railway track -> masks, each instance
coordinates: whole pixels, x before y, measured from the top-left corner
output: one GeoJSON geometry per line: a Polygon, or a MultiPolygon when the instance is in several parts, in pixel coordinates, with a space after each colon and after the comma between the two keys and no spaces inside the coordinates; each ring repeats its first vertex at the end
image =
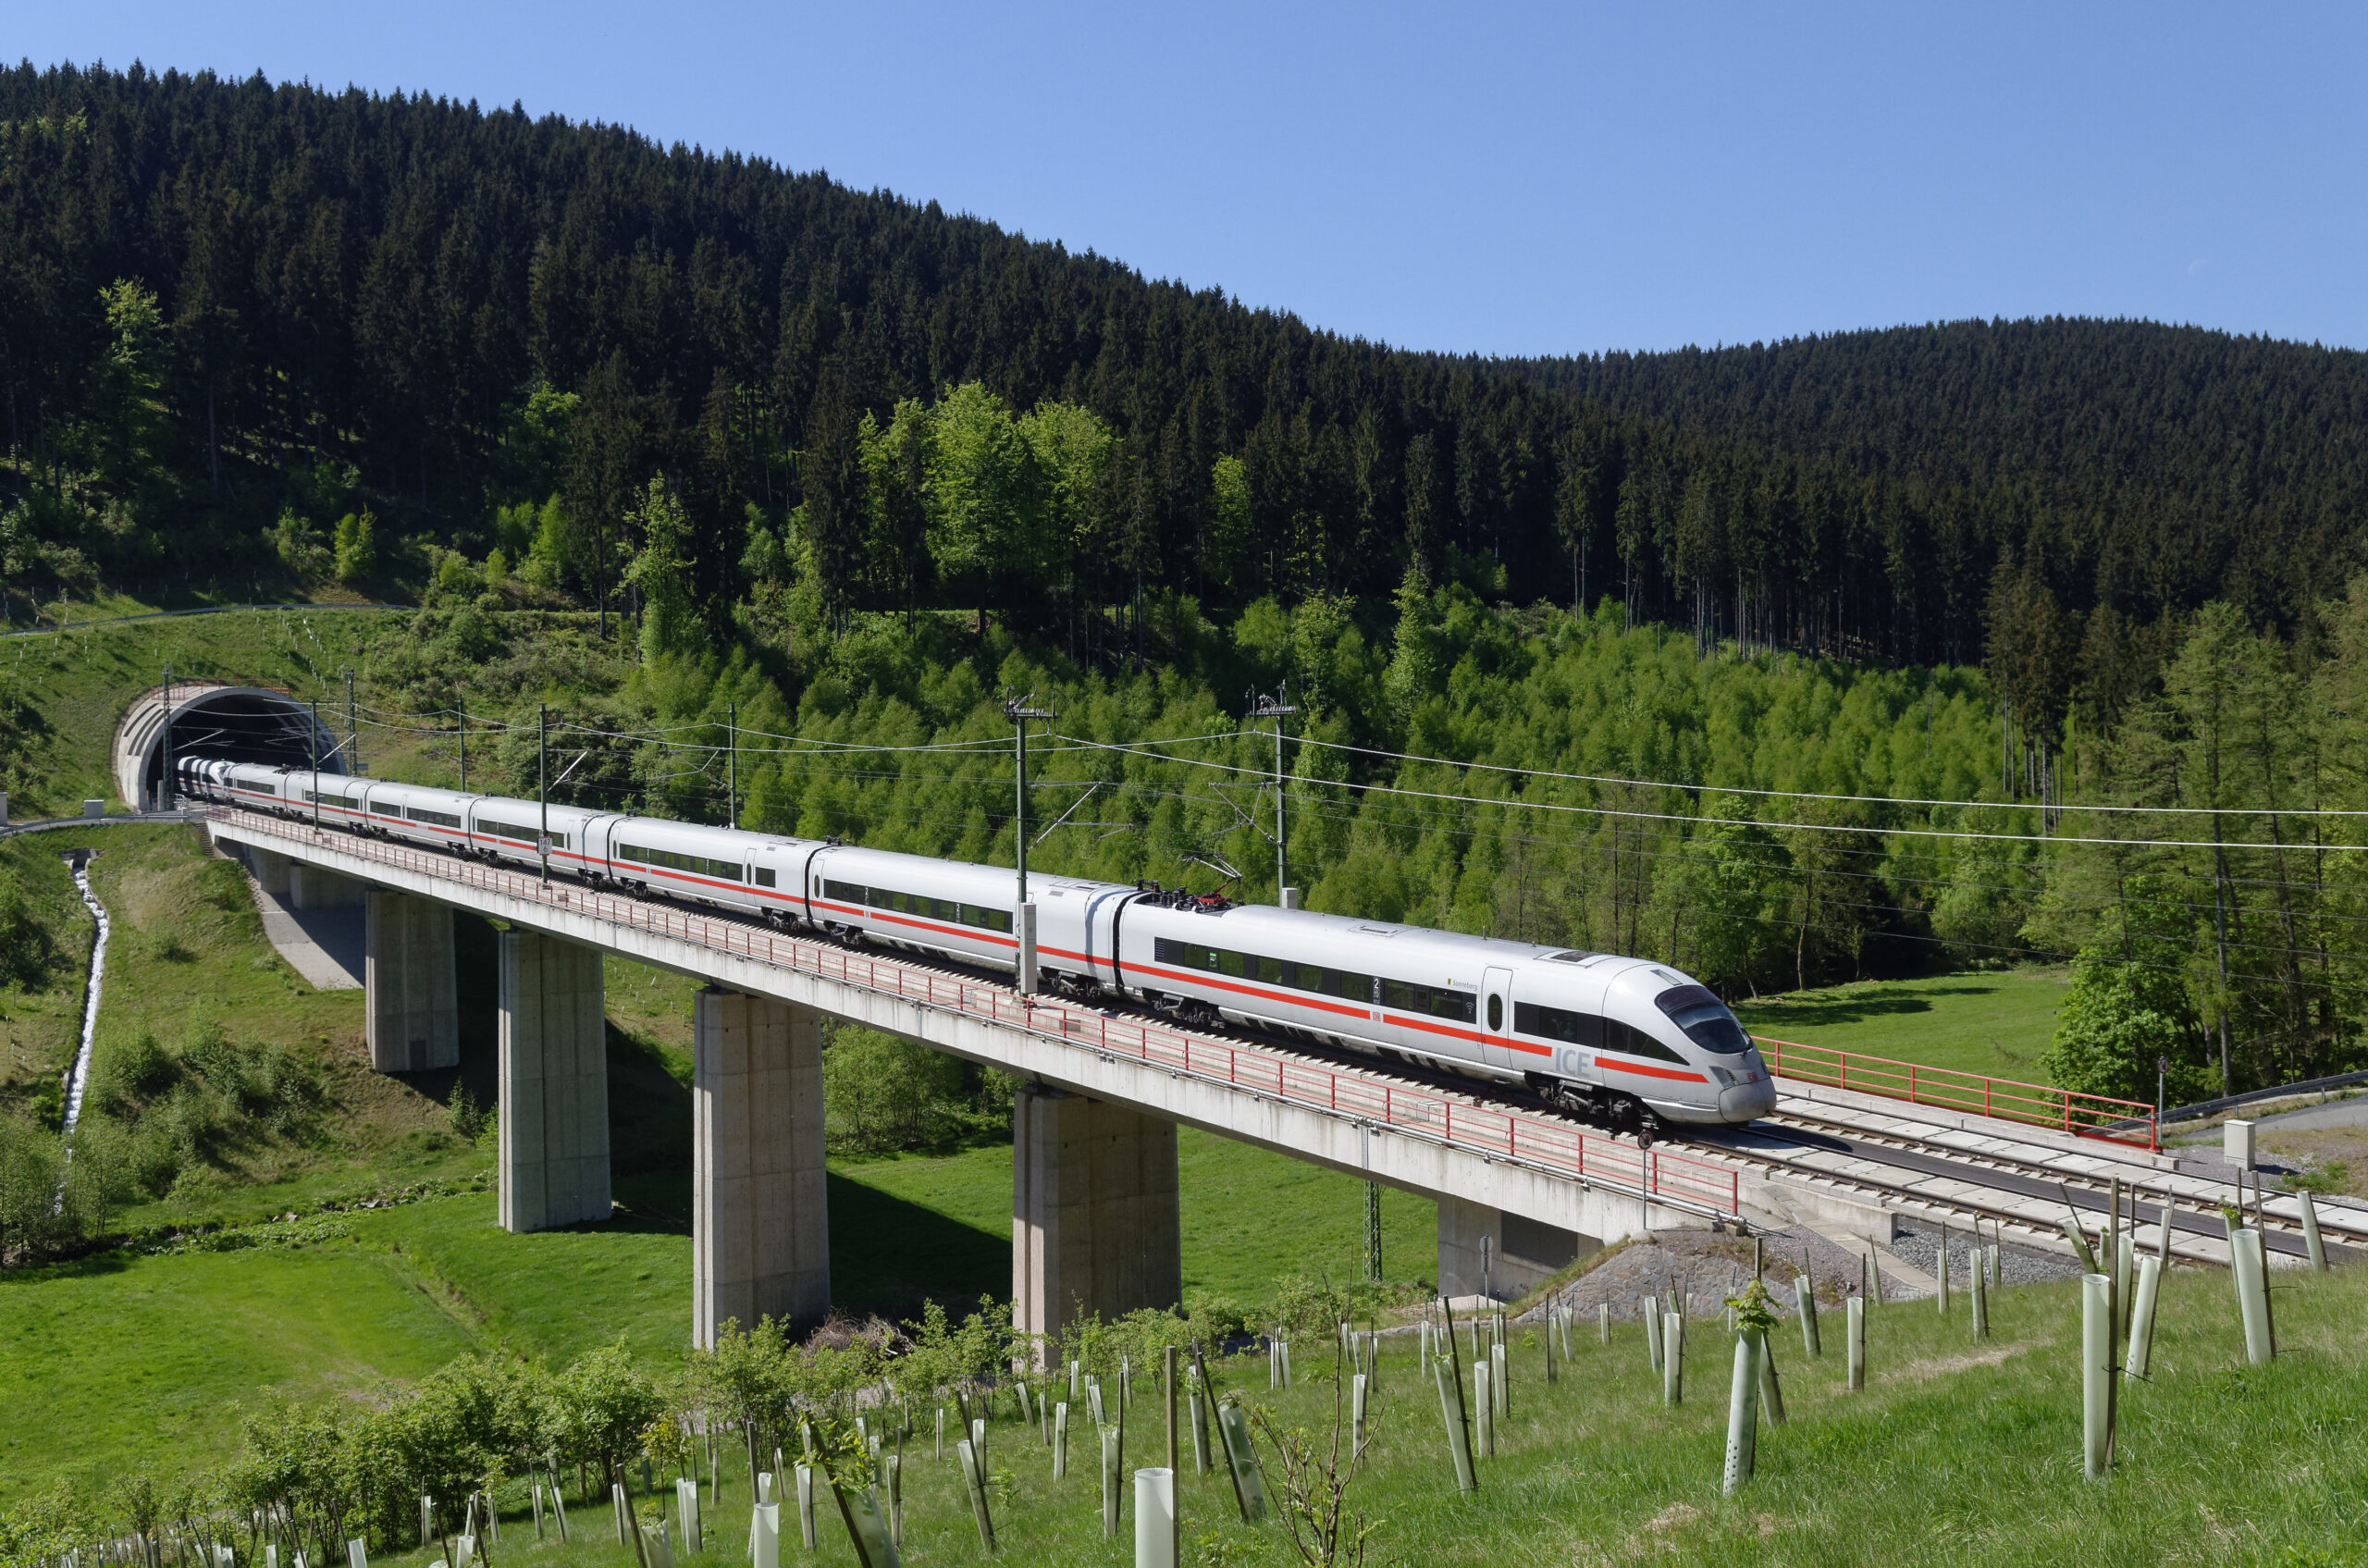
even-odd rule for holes
{"type": "MultiPolygon", "coordinates": [[[[2124,1201],[2140,1204],[2141,1233],[2152,1232],[2164,1203],[2170,1205],[2173,1255],[2196,1264],[2226,1264],[2226,1241],[2220,1205],[2237,1196],[2231,1183],[2125,1163],[2102,1143],[2094,1154],[2077,1154],[2033,1142],[2010,1152],[1995,1146],[2012,1133],[1959,1135],[1981,1148],[1950,1147],[1948,1129],[1928,1138],[1869,1127],[1794,1102],[1743,1129],[1669,1129],[1654,1142],[1733,1163],[1766,1177],[1837,1191],[1881,1207],[1975,1228],[1977,1222],[2021,1243],[2050,1251],[2066,1250],[2059,1220],[2076,1211],[2092,1232],[2110,1206],[2112,1177],[2122,1174],[2124,1201]]],[[[1449,1071],[1241,1028],[1189,1023],[1143,1004],[1105,996],[1072,1003],[1214,1042],[1284,1048],[1320,1062],[1494,1109],[1555,1117],[1630,1143],[1635,1139],[1588,1121],[1561,1104],[1530,1091],[1449,1071]]],[[[2368,1251],[2368,1211],[2326,1206],[2318,1216],[2331,1257],[2368,1251]]],[[[2271,1252],[2301,1258],[2307,1248],[2290,1196],[2269,1198],[2261,1217],[2271,1252]]],[[[898,962],[951,979],[1007,986],[1003,974],[897,945],[883,945],[898,962]]],[[[761,929],[766,923],[757,917],[700,907],[703,915],[761,929]]],[[[1914,1106],[1903,1105],[1894,1119],[1914,1120],[1914,1106]]],[[[869,943],[846,945],[858,951],[877,950],[869,943]]]]}
{"type": "MultiPolygon", "coordinates": [[[[2202,1176],[2127,1164],[2104,1156],[2080,1157],[2033,1143],[2014,1154],[1993,1147],[1969,1150],[1802,1110],[1797,1103],[1740,1130],[1705,1130],[1691,1138],[1696,1148],[1712,1149],[1768,1169],[1932,1213],[2012,1225],[2033,1237],[2057,1243],[2061,1219],[2077,1215],[2085,1228],[2094,1230],[2110,1211],[2115,1179],[2126,1208],[2152,1245],[2167,1205],[2174,1254],[2193,1262],[2226,1263],[2226,1228],[2221,1207],[2239,1200],[2235,1184],[2202,1176]]],[[[2259,1200],[2258,1216],[2269,1251],[2300,1259],[2308,1253],[2296,1200],[2283,1193],[2259,1200]]],[[[2368,1213],[2345,1206],[2326,1206],[2316,1215],[2330,1258],[2368,1252],[2368,1213]]]]}

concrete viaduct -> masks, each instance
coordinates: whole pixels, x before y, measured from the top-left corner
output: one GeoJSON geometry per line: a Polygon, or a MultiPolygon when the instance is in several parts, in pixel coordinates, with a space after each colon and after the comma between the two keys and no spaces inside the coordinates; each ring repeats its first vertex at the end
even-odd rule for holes
{"type": "Polygon", "coordinates": [[[598,893],[573,883],[299,823],[213,807],[203,814],[215,845],[302,902],[367,901],[367,1039],[374,1068],[394,1073],[458,1065],[451,911],[461,907],[499,921],[500,1222],[520,1232],[605,1218],[610,1212],[601,954],[611,953],[703,981],[695,1022],[694,1340],[709,1345],[725,1320],[819,1319],[830,1303],[820,1020],[827,1014],[1018,1074],[1013,1216],[1015,1321],[1023,1332],[1054,1335],[1080,1308],[1109,1315],[1176,1303],[1181,1294],[1176,1126],[1191,1126],[1437,1199],[1439,1288],[1451,1296],[1479,1291],[1486,1249],[1493,1293],[1513,1295],[1586,1246],[1667,1226],[1707,1226],[1770,1206],[1756,1174],[1691,1152],[1651,1150],[1568,1122],[1268,1047],[1042,998],[933,966],[785,934],[732,918],[598,893]]]}

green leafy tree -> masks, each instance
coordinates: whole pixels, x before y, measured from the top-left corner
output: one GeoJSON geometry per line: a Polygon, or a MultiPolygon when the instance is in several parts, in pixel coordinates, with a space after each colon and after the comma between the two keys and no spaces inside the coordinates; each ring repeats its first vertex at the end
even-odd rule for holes
{"type": "Polygon", "coordinates": [[[2166,1091],[2179,1104],[2205,1097],[2217,1089],[2217,1072],[2198,992],[2210,994],[2211,977],[2197,960],[2198,914],[2177,880],[2156,874],[2133,876],[2120,888],[2109,928],[2076,955],[2070,990],[2057,1010],[2054,1032],[2041,1063],[2049,1082],[2087,1092],[2148,1101],[2154,1097],[2158,1061],[2168,1062],[2166,1091]]]}
{"type": "Polygon", "coordinates": [[[867,412],[858,430],[871,577],[908,609],[915,603],[930,558],[928,541],[930,509],[929,475],[934,426],[931,410],[917,399],[900,400],[885,426],[867,412]]]}
{"type": "Polygon", "coordinates": [[[942,1141],[958,1127],[965,1072],[962,1061],[919,1043],[859,1028],[844,1028],[834,1032],[823,1061],[825,1106],[832,1146],[874,1153],[910,1148],[942,1141]]]}
{"type": "Polygon", "coordinates": [[[336,524],[333,537],[335,572],[339,580],[349,585],[357,584],[375,574],[378,567],[375,514],[365,506],[357,513],[347,513],[336,524]]]}
{"type": "Polygon", "coordinates": [[[691,521],[679,498],[670,491],[662,475],[653,475],[628,515],[628,525],[638,532],[643,542],[626,574],[640,590],[642,604],[641,649],[645,661],[655,663],[670,656],[704,648],[707,630],[694,590],[696,558],[691,521]]]}
{"type": "Polygon", "coordinates": [[[639,1451],[642,1433],[663,1411],[665,1401],[652,1378],[636,1368],[622,1340],[582,1356],[551,1381],[542,1398],[542,1428],[563,1456],[596,1467],[606,1484],[619,1479],[625,1462],[639,1451]]]}
{"type": "Polygon", "coordinates": [[[941,575],[968,583],[982,593],[993,593],[1043,560],[1043,487],[1035,456],[1001,398],[980,383],[968,382],[950,388],[935,407],[927,473],[931,502],[928,548],[941,575]]]}
{"type": "Polygon", "coordinates": [[[1788,953],[1790,931],[1785,918],[1794,876],[1792,856],[1777,833],[1749,818],[1754,814],[1744,797],[1711,794],[1702,799],[1703,815],[1729,820],[1702,826],[1656,886],[1657,907],[1678,932],[1671,943],[1671,958],[1687,963],[1716,988],[1729,992],[1752,988],[1773,974],[1788,953]]]}
{"type": "Polygon", "coordinates": [[[92,397],[89,456],[101,481],[121,491],[136,490],[152,483],[166,429],[166,412],[162,397],[167,334],[155,293],[134,279],[120,278],[102,290],[100,297],[109,342],[96,367],[92,397]]]}
{"type": "Polygon", "coordinates": [[[1243,591],[1253,582],[1258,553],[1254,538],[1253,504],[1247,470],[1240,454],[1224,454],[1216,459],[1211,470],[1210,525],[1203,564],[1212,579],[1232,592],[1243,591]]]}

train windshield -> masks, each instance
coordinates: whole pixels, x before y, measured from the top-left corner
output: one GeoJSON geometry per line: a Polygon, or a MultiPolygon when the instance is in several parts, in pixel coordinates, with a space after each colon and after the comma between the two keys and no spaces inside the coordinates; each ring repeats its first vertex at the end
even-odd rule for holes
{"type": "Polygon", "coordinates": [[[1656,1005],[1696,1045],[1714,1054],[1738,1055],[1751,1049],[1751,1041],[1734,1016],[1707,987],[1689,984],[1665,991],[1655,998],[1656,1005]]]}

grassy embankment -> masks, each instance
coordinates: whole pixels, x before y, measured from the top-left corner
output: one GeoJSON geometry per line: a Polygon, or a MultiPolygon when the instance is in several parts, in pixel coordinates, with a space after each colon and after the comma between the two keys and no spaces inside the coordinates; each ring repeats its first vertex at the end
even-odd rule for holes
{"type": "Polygon", "coordinates": [[[37,727],[22,742],[30,755],[19,759],[9,809],[14,820],[75,813],[82,798],[106,798],[114,810],[125,809],[108,775],[107,748],[127,701],[158,683],[167,663],[179,680],[263,681],[322,701],[326,722],[342,703],[342,669],[361,666],[370,640],[400,622],[385,611],[344,611],[324,606],[292,611],[229,611],[17,637],[0,643],[0,658],[38,714],[37,727]]]}
{"type": "MultiPolygon", "coordinates": [[[[2368,1271],[2292,1278],[2278,1299],[2279,1361],[2250,1368],[2225,1275],[2180,1271],[2167,1283],[2150,1381],[2124,1383],[2116,1472],[2102,1485],[2080,1476],[2077,1286],[2010,1288],[1993,1303],[1993,1340],[1973,1343],[1963,1302],[1947,1320],[1921,1303],[1876,1311],[1868,1391],[1844,1389],[1837,1320],[1829,1317],[1826,1357],[1807,1362],[1789,1325],[1775,1332],[1790,1424],[1760,1434],[1758,1477],[1735,1500],[1719,1497],[1730,1346],[1714,1319],[1693,1326],[1684,1403],[1665,1409],[1634,1326],[1621,1326],[1607,1348],[1583,1325],[1577,1360],[1546,1386],[1535,1330],[1516,1334],[1511,1407],[1476,1498],[1457,1498],[1447,1467],[1437,1398],[1402,1339],[1384,1351],[1373,1463],[1350,1498],[1374,1519],[1378,1559],[1439,1564],[1660,1562],[1757,1563],[2056,1562],[2307,1564],[2357,1561],[2368,1544],[2356,1491],[2368,1444],[2355,1412],[2368,1382],[2368,1346],[2356,1330],[2368,1301],[2368,1271]]],[[[1091,1433],[1073,1431],[1068,1479],[1055,1484],[1037,1435],[999,1414],[988,1443],[1003,1559],[1053,1567],[1128,1562],[1129,1544],[1101,1538],[1091,1433]]],[[[267,1310],[276,1294],[291,1327],[376,1342],[386,1360],[424,1362],[459,1336],[416,1291],[380,1290],[364,1307],[315,1316],[301,1280],[253,1267],[240,1277],[248,1310],[267,1310]]],[[[951,1463],[931,1461],[925,1429],[908,1453],[906,1561],[917,1565],[977,1562],[980,1549],[951,1463]]],[[[1277,1524],[1243,1527],[1222,1479],[1192,1475],[1187,1436],[1182,1485],[1188,1562],[1248,1565],[1294,1562],[1277,1524]]],[[[11,1472],[48,1471],[80,1443],[111,1435],[161,1469],[188,1455],[202,1424],[101,1432],[62,1403],[31,1425],[6,1412],[11,1472]]],[[[1292,1426],[1327,1432],[1332,1406],[1328,1352],[1300,1346],[1298,1388],[1270,1394],[1259,1357],[1220,1366],[1221,1379],[1292,1426]]],[[[575,1545],[536,1544],[523,1514],[509,1523],[504,1549],[539,1568],[609,1568],[628,1561],[598,1505],[579,1505],[575,1545]]],[[[727,1468],[724,1496],[709,1504],[710,1548],[684,1568],[723,1568],[741,1560],[746,1488],[727,1468]]],[[[177,1352],[183,1376],[211,1397],[236,1380],[230,1358],[200,1332],[177,1352]]],[[[1128,1435],[1128,1464],[1159,1462],[1153,1401],[1141,1395],[1128,1435]]],[[[854,1561],[825,1500],[819,1563],[854,1561]]],[[[328,1248],[366,1280],[377,1265],[356,1250],[328,1248]]],[[[73,1390],[138,1397],[129,1379],[73,1390]]]]}
{"type": "Polygon", "coordinates": [[[26,984],[0,973],[0,1092],[23,1099],[31,1109],[53,1124],[62,1112],[59,1083],[78,1047],[93,924],[57,851],[68,845],[51,842],[46,834],[28,834],[0,841],[0,876],[14,882],[23,896],[28,913],[44,933],[45,972],[23,976],[26,984]]]}

